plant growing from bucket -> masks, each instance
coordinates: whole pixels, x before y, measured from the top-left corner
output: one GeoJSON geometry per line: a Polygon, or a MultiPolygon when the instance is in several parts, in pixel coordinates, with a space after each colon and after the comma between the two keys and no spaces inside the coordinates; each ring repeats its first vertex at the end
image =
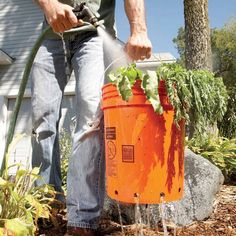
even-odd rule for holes
{"type": "Polygon", "coordinates": [[[217,120],[221,119],[226,109],[227,97],[226,90],[221,78],[215,78],[213,74],[209,72],[200,70],[196,71],[188,71],[176,64],[163,64],[154,71],[142,72],[133,64],[127,67],[121,67],[116,71],[109,74],[110,82],[103,87],[102,108],[104,110],[107,188],[107,192],[110,197],[122,202],[136,203],[138,198],[139,203],[151,204],[160,203],[163,199],[167,202],[181,199],[183,195],[184,169],[184,151],[185,123],[194,122],[196,133],[203,132],[204,128],[213,123],[217,120]],[[189,116],[190,111],[194,111],[192,117],[189,116]]]}

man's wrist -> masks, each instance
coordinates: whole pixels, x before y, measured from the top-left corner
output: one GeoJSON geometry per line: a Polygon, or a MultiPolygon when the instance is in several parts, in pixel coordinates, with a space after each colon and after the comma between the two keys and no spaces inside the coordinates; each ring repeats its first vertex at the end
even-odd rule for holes
{"type": "Polygon", "coordinates": [[[147,34],[147,30],[146,26],[143,26],[145,25],[137,21],[130,21],[129,24],[130,22],[131,35],[138,34],[147,34]]]}
{"type": "Polygon", "coordinates": [[[50,2],[57,2],[57,0],[35,0],[38,4],[43,10],[48,6],[49,3],[50,5],[50,2]]]}

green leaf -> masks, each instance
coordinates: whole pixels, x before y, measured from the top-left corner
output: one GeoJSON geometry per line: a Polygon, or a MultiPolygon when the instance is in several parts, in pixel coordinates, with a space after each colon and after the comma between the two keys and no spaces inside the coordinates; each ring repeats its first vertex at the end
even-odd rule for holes
{"type": "Polygon", "coordinates": [[[136,79],[139,77],[138,74],[136,67],[133,63],[132,65],[128,67],[126,71],[124,72],[123,76],[127,77],[131,85],[132,85],[134,84],[136,79]]]}
{"type": "Polygon", "coordinates": [[[6,186],[8,183],[9,182],[0,177],[0,186],[6,186]]]}
{"type": "Polygon", "coordinates": [[[34,225],[26,224],[25,222],[18,218],[14,218],[16,219],[7,219],[5,222],[5,228],[9,235],[11,233],[16,236],[25,236],[30,235],[30,228],[34,227],[32,226],[34,225]]]}
{"type": "Polygon", "coordinates": [[[108,76],[109,81],[112,82],[116,82],[117,80],[117,78],[114,73],[109,73],[108,76]]]}
{"type": "Polygon", "coordinates": [[[26,197],[25,195],[25,198],[31,206],[33,206],[35,210],[35,217],[38,218],[40,217],[45,218],[49,218],[49,210],[46,208],[45,208],[44,204],[42,204],[35,198],[31,195],[27,195],[26,197]]]}
{"type": "Polygon", "coordinates": [[[25,175],[28,174],[29,171],[27,170],[22,169],[18,169],[16,174],[16,178],[20,178],[20,177],[25,175]]]}
{"type": "Polygon", "coordinates": [[[163,112],[163,108],[160,102],[160,100],[158,92],[158,85],[159,85],[157,76],[155,71],[147,71],[147,73],[143,78],[141,86],[143,89],[146,95],[147,99],[152,105],[154,109],[154,111],[160,114],[164,113],[163,112]]]}
{"type": "Polygon", "coordinates": [[[131,96],[133,95],[130,82],[127,76],[124,76],[118,85],[118,87],[120,94],[121,95],[123,100],[128,101],[131,96]]]}
{"type": "Polygon", "coordinates": [[[14,191],[12,191],[11,194],[11,198],[14,199],[14,200],[16,203],[20,201],[21,199],[21,197],[18,192],[14,191]]]}
{"type": "Polygon", "coordinates": [[[31,171],[32,176],[33,175],[37,175],[36,176],[39,174],[40,168],[39,167],[34,167],[31,171]]]}
{"type": "Polygon", "coordinates": [[[0,236],[4,236],[4,229],[0,227],[0,236]]]}

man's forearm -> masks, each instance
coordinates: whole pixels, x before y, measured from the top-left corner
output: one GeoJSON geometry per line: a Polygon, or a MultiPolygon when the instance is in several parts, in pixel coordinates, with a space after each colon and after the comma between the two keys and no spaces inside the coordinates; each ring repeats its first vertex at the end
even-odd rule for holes
{"type": "Polygon", "coordinates": [[[144,0],[125,0],[125,8],[126,14],[128,18],[130,25],[131,34],[134,34],[142,32],[147,32],[146,22],[145,15],[145,11],[144,0]]]}
{"type": "Polygon", "coordinates": [[[124,0],[125,7],[125,11],[129,21],[131,34],[128,40],[126,45],[125,50],[128,56],[133,60],[144,60],[145,58],[149,58],[151,55],[151,50],[152,46],[150,40],[148,39],[146,22],[145,15],[145,11],[144,0],[124,0]]]}
{"type": "Polygon", "coordinates": [[[34,2],[36,2],[42,9],[46,9],[44,8],[48,6],[47,5],[51,2],[54,1],[54,2],[58,0],[34,0],[34,2]]]}

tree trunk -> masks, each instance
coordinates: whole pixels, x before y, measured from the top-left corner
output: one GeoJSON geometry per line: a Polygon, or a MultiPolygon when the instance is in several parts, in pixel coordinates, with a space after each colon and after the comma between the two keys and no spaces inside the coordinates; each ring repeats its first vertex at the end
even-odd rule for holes
{"type": "Polygon", "coordinates": [[[185,64],[187,69],[206,69],[212,71],[212,59],[210,37],[210,32],[208,16],[208,0],[184,0],[184,6],[185,28],[185,43],[186,47],[185,54],[185,64]]]}

